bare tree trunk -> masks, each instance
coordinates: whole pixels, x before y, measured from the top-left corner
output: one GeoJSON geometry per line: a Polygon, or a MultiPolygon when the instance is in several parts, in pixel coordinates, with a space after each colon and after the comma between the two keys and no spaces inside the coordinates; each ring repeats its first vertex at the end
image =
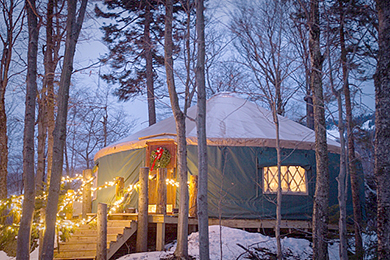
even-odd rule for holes
{"type": "Polygon", "coordinates": [[[46,48],[44,58],[45,74],[39,100],[38,119],[38,161],[36,179],[36,188],[38,192],[43,190],[43,177],[45,173],[45,152],[47,133],[47,125],[48,121],[47,112],[47,106],[48,102],[47,97],[48,82],[50,77],[52,77],[50,74],[50,67],[49,62],[52,58],[52,32],[53,10],[53,0],[49,0],[47,4],[46,20],[46,48]]]}
{"type": "MultiPolygon", "coordinates": [[[[49,116],[49,109],[54,109],[49,105],[52,101],[48,97],[49,93],[49,89],[53,89],[53,85],[55,65],[53,61],[53,51],[54,47],[53,40],[53,17],[54,5],[53,0],[49,0],[47,4],[46,19],[46,47],[44,55],[44,61],[45,73],[39,102],[38,119],[38,161],[36,179],[36,188],[38,192],[43,191],[43,183],[45,174],[46,160],[45,152],[46,144],[46,140],[48,136],[48,123],[51,119],[49,116]]],[[[49,133],[50,137],[53,134],[49,133]]]]}
{"type": "Polygon", "coordinates": [[[147,89],[148,111],[149,121],[149,125],[152,125],[156,123],[155,97],[154,90],[154,80],[152,50],[152,46],[150,36],[150,29],[151,15],[150,6],[146,0],[145,18],[144,37],[145,61],[146,59],[146,74],[147,80],[146,78],[147,89]]]}
{"type": "Polygon", "coordinates": [[[4,61],[8,60],[11,61],[11,49],[9,46],[9,52],[6,45],[3,50],[1,69],[1,76],[3,76],[0,80],[0,200],[7,198],[7,178],[8,170],[7,172],[8,162],[8,147],[7,124],[7,120],[5,108],[5,96],[6,88],[8,80],[8,72],[9,64],[3,64],[3,59],[4,61]],[[6,56],[9,55],[9,58],[6,56]]]}
{"type": "Polygon", "coordinates": [[[319,5],[319,0],[310,0],[310,8],[309,27],[310,33],[309,46],[311,61],[311,86],[313,95],[314,117],[315,141],[316,165],[316,185],[313,212],[313,259],[328,259],[328,253],[326,239],[328,232],[328,214],[329,184],[328,161],[327,139],[326,135],[325,118],[324,104],[322,82],[322,67],[323,59],[320,47],[320,29],[319,24],[320,20],[319,5]]]}
{"type": "MultiPolygon", "coordinates": [[[[297,35],[294,37],[299,39],[295,45],[297,49],[301,49],[298,51],[299,55],[302,60],[302,65],[304,69],[305,74],[305,89],[306,93],[304,100],[306,103],[306,126],[314,131],[313,101],[311,88],[310,85],[310,60],[309,62],[310,57],[307,43],[308,41],[307,29],[300,20],[301,19],[293,19],[297,31],[297,35]]],[[[301,13],[305,12],[306,7],[304,7],[302,2],[298,0],[298,4],[296,7],[296,12],[301,13]]]]}
{"type": "Polygon", "coordinates": [[[277,114],[282,115],[286,114],[285,113],[285,111],[281,94],[281,82],[280,75],[279,71],[276,71],[275,89],[275,94],[276,110],[277,114]]]}
{"type": "Polygon", "coordinates": [[[339,251],[339,255],[341,260],[348,260],[348,254],[347,249],[348,245],[347,240],[347,213],[346,209],[347,197],[347,187],[348,189],[347,181],[346,158],[346,151],[345,147],[343,113],[342,94],[342,90],[336,91],[334,84],[333,73],[332,60],[330,52],[330,40],[329,36],[330,32],[329,22],[328,22],[326,42],[327,46],[327,54],[329,69],[329,79],[332,92],[336,96],[338,104],[338,121],[339,119],[338,127],[340,139],[341,152],[340,153],[340,165],[339,174],[336,179],[338,183],[338,199],[340,212],[339,221],[339,236],[340,240],[339,251]]]}
{"type": "Polygon", "coordinates": [[[338,126],[340,138],[341,151],[340,156],[340,167],[339,174],[337,178],[338,186],[338,198],[340,211],[339,224],[339,229],[340,245],[339,252],[341,260],[347,260],[348,258],[347,247],[348,249],[347,236],[347,213],[346,209],[347,199],[347,185],[346,162],[346,156],[344,135],[343,112],[341,95],[339,92],[337,97],[339,113],[339,122],[338,126]]]}
{"type": "Polygon", "coordinates": [[[86,9],[87,1],[89,0],[82,0],[77,18],[76,19],[77,0],[68,0],[67,31],[63,69],[61,75],[58,97],[58,110],[55,128],[53,135],[54,139],[53,154],[52,171],[46,210],[46,230],[42,247],[42,255],[41,259],[46,260],[51,260],[53,256],[56,217],[62,172],[63,168],[63,154],[66,137],[66,127],[68,106],[69,90],[72,72],[73,70],[73,60],[77,42],[81,29],[86,9]]]}
{"type": "Polygon", "coordinates": [[[378,13],[378,32],[379,36],[378,41],[379,49],[377,61],[377,68],[374,76],[375,86],[376,102],[375,124],[376,128],[375,141],[375,174],[377,182],[377,225],[378,247],[378,259],[389,259],[390,245],[390,181],[390,140],[389,136],[390,130],[390,44],[390,6],[387,0],[376,0],[376,6],[378,13]]]}
{"type": "Polygon", "coordinates": [[[103,139],[104,137],[103,142],[103,147],[106,147],[107,145],[108,132],[107,129],[108,121],[108,117],[107,104],[104,108],[105,114],[103,117],[103,123],[102,121],[103,127],[103,136],[104,134],[103,139]]]}
{"type": "Polygon", "coordinates": [[[52,170],[53,153],[53,149],[54,141],[53,135],[55,124],[55,115],[54,111],[55,107],[54,96],[54,83],[50,84],[48,82],[47,91],[48,89],[47,102],[47,174],[46,178],[48,186],[52,170]]]}
{"type": "Polygon", "coordinates": [[[12,54],[15,41],[19,34],[22,26],[17,29],[17,25],[23,17],[22,11],[18,14],[15,12],[18,4],[13,1],[0,1],[0,9],[2,9],[2,13],[5,24],[5,35],[2,35],[2,46],[3,46],[0,64],[0,200],[7,198],[7,188],[8,146],[7,125],[7,121],[5,103],[5,94],[8,83],[12,54]],[[13,15],[17,15],[15,20],[13,15]]]}
{"type": "Polygon", "coordinates": [[[278,260],[282,260],[283,258],[281,243],[280,230],[281,222],[282,216],[281,218],[282,196],[282,183],[281,162],[281,150],[279,138],[279,123],[277,111],[277,106],[275,103],[272,109],[276,131],[276,144],[277,158],[277,162],[278,176],[277,174],[278,182],[277,194],[276,215],[275,236],[277,244],[277,258],[278,260]]]}
{"type": "Polygon", "coordinates": [[[313,99],[311,95],[311,94],[308,93],[304,99],[306,103],[306,126],[311,129],[314,130],[314,120],[313,103],[313,99]]]}
{"type": "Polygon", "coordinates": [[[178,167],[179,187],[180,196],[179,203],[179,208],[177,242],[177,247],[175,252],[175,256],[180,259],[188,259],[188,211],[189,213],[188,205],[189,197],[187,183],[188,179],[187,174],[187,158],[186,143],[185,120],[185,116],[180,108],[174,82],[173,63],[172,53],[173,51],[172,30],[173,10],[173,4],[172,0],[167,0],[166,5],[165,28],[165,42],[164,46],[165,54],[165,61],[167,84],[172,108],[176,124],[177,138],[178,167]]]}
{"type": "Polygon", "coordinates": [[[52,169],[53,156],[53,152],[54,140],[53,136],[55,124],[55,115],[54,111],[55,107],[54,103],[54,84],[50,85],[48,85],[47,106],[47,159],[47,166],[46,179],[47,185],[49,185],[52,169]]]}
{"type": "Polygon", "coordinates": [[[27,12],[29,38],[28,51],[27,75],[26,84],[25,123],[24,128],[23,161],[23,170],[24,198],[20,226],[18,234],[16,258],[18,260],[25,260],[30,258],[30,246],[32,223],[35,206],[35,193],[34,152],[34,141],[35,119],[35,108],[37,92],[37,84],[36,80],[37,74],[37,63],[38,41],[39,31],[36,12],[35,0],[26,0],[25,4],[27,12]]]}
{"type": "Polygon", "coordinates": [[[42,89],[38,106],[39,106],[38,111],[38,145],[37,150],[38,158],[37,163],[36,184],[36,190],[38,194],[43,190],[43,178],[45,170],[45,154],[47,126],[46,107],[46,102],[47,102],[45,90],[42,89]]]}
{"type": "Polygon", "coordinates": [[[199,237],[199,254],[201,260],[209,260],[209,243],[208,220],[208,207],[207,192],[208,180],[207,176],[208,172],[207,144],[206,127],[206,101],[205,78],[205,46],[204,23],[204,13],[203,15],[204,5],[203,0],[196,0],[196,21],[197,43],[197,52],[196,83],[198,96],[197,105],[198,109],[197,116],[197,127],[198,149],[198,215],[199,237]]]}
{"type": "Polygon", "coordinates": [[[349,70],[347,62],[347,52],[345,44],[344,29],[344,22],[343,17],[340,22],[340,37],[341,59],[343,75],[343,87],[345,99],[346,115],[347,132],[349,168],[349,172],[351,180],[352,198],[353,204],[354,220],[355,242],[355,247],[356,249],[355,256],[358,259],[363,259],[364,251],[363,253],[362,235],[361,237],[362,229],[362,216],[361,205],[359,195],[359,181],[357,175],[357,171],[356,166],[357,160],[355,154],[354,142],[353,129],[353,124],[352,109],[349,85],[348,77],[349,73],[349,70]]]}
{"type": "Polygon", "coordinates": [[[53,36],[54,30],[53,25],[53,21],[54,9],[56,5],[53,0],[49,0],[47,6],[47,17],[46,40],[46,44],[47,44],[45,56],[46,60],[45,66],[45,70],[47,97],[46,111],[47,119],[47,183],[49,186],[49,180],[50,180],[52,164],[53,152],[53,146],[54,142],[53,135],[55,124],[55,103],[54,84],[54,80],[55,72],[59,59],[59,48],[62,37],[61,33],[58,29],[62,27],[57,24],[57,30],[54,38],[53,36]]]}
{"type": "MultiPolygon", "coordinates": [[[[0,200],[7,198],[7,178],[8,170],[7,172],[8,162],[8,147],[7,124],[7,120],[5,108],[5,93],[7,84],[7,80],[1,80],[0,84],[0,142],[0,200]]],[[[7,73],[5,73],[7,78],[7,73]]],[[[4,56],[4,50],[3,53],[4,56]]]]}
{"type": "Polygon", "coordinates": [[[190,107],[191,102],[190,91],[191,71],[191,53],[190,42],[191,22],[191,8],[192,4],[190,0],[186,0],[186,11],[187,15],[186,24],[185,48],[186,52],[185,60],[186,72],[185,93],[185,101],[184,114],[187,114],[187,108],[190,107]]]}
{"type": "Polygon", "coordinates": [[[326,41],[327,48],[326,52],[328,60],[329,72],[329,79],[331,88],[333,95],[337,98],[338,106],[338,128],[339,132],[341,149],[340,156],[340,163],[339,174],[336,178],[338,185],[338,199],[340,212],[339,221],[339,236],[340,240],[339,251],[339,255],[341,260],[348,260],[348,254],[347,249],[348,245],[347,238],[347,213],[346,209],[347,197],[347,187],[348,189],[347,180],[346,157],[346,151],[345,147],[343,114],[342,93],[342,89],[337,91],[334,84],[333,72],[332,59],[330,51],[331,44],[329,36],[331,32],[328,20],[327,26],[326,41]]]}

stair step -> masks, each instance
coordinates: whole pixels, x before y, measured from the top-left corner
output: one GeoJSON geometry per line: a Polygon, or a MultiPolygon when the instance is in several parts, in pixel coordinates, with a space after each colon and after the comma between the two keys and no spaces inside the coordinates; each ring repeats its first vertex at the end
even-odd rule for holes
{"type": "MultiPolygon", "coordinates": [[[[97,251],[96,250],[97,245],[95,241],[95,243],[60,243],[60,252],[65,252],[69,251],[73,252],[78,251],[93,250],[97,251]]],[[[110,244],[110,242],[107,242],[107,248],[109,248],[110,244]]]]}
{"type": "MultiPolygon", "coordinates": [[[[97,230],[95,229],[79,229],[75,231],[74,235],[95,236],[97,236],[97,230]]],[[[124,227],[108,227],[107,230],[107,234],[118,234],[123,232],[124,227]]]]}
{"type": "Polygon", "coordinates": [[[108,228],[113,227],[130,227],[131,225],[131,220],[109,220],[107,224],[107,226],[108,228]]]}
{"type": "MultiPolygon", "coordinates": [[[[107,223],[107,227],[109,228],[114,227],[130,227],[131,223],[131,220],[109,220],[107,223]]],[[[96,224],[92,225],[93,224],[82,224],[76,229],[79,230],[97,230],[97,228],[96,224]]]]}
{"type": "MultiPolygon", "coordinates": [[[[59,243],[60,254],[55,249],[54,259],[58,260],[75,259],[95,259],[96,255],[97,231],[97,226],[86,224],[79,227],[67,242],[59,243]]],[[[134,234],[137,226],[136,222],[129,220],[109,220],[107,224],[107,248],[110,253],[110,258],[130,236],[134,234]]]]}
{"type": "Polygon", "coordinates": [[[56,253],[54,256],[55,259],[82,259],[80,258],[89,259],[95,259],[96,253],[96,249],[94,250],[88,250],[73,252],[64,252],[56,253]]]}
{"type": "MultiPolygon", "coordinates": [[[[72,235],[66,243],[96,243],[97,241],[97,236],[92,236],[76,235],[72,235]]],[[[107,241],[116,241],[119,234],[109,234],[111,235],[107,235],[107,241]]]]}

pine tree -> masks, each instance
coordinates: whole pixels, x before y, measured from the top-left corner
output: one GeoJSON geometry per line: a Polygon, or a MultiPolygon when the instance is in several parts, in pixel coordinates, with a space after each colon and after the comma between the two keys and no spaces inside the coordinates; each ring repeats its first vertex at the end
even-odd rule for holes
{"type": "Polygon", "coordinates": [[[158,51],[158,44],[162,41],[164,33],[164,17],[161,11],[162,2],[153,0],[115,0],[104,2],[109,11],[104,12],[96,6],[95,11],[98,17],[109,18],[114,20],[114,22],[103,26],[104,37],[103,39],[109,49],[109,53],[102,59],[102,62],[110,65],[111,69],[110,73],[105,74],[101,77],[109,83],[120,85],[114,94],[118,96],[120,100],[128,100],[135,96],[142,94],[147,93],[149,121],[149,125],[156,123],[155,99],[154,87],[157,76],[155,71],[158,66],[162,66],[164,63],[163,55],[158,51]]]}

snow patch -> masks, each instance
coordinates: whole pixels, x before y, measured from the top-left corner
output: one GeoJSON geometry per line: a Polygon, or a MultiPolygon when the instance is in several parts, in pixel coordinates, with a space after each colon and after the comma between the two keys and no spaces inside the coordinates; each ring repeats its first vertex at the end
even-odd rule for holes
{"type": "MultiPolygon", "coordinates": [[[[17,257],[12,257],[7,255],[4,251],[0,251],[0,260],[15,260],[16,258],[17,257]]],[[[39,258],[39,247],[37,247],[30,255],[30,260],[38,260],[39,258]]]]}
{"type": "Polygon", "coordinates": [[[366,121],[362,124],[361,129],[362,129],[370,131],[375,129],[375,123],[374,125],[372,121],[374,120],[372,120],[371,119],[366,121]]]}
{"type": "MultiPolygon", "coordinates": [[[[225,227],[217,226],[209,226],[210,260],[231,259],[236,259],[244,254],[245,250],[237,244],[239,244],[255,253],[260,257],[264,256],[261,251],[256,250],[256,248],[263,248],[267,251],[274,254],[276,253],[276,242],[275,238],[270,237],[257,233],[252,233],[237,229],[225,227]],[[221,256],[221,249],[222,251],[222,259],[221,256]]],[[[284,259],[311,259],[312,250],[310,241],[304,239],[290,238],[287,237],[282,240],[282,244],[283,252],[289,255],[284,259]]],[[[129,254],[118,259],[121,260],[156,260],[161,259],[173,254],[176,248],[176,243],[166,251],[129,254]]],[[[194,232],[188,236],[188,251],[191,256],[198,260],[199,260],[199,232],[194,232]]],[[[330,259],[335,260],[339,259],[338,254],[338,243],[333,243],[329,248],[330,259]]],[[[239,259],[245,259],[243,256],[239,259]]]]}

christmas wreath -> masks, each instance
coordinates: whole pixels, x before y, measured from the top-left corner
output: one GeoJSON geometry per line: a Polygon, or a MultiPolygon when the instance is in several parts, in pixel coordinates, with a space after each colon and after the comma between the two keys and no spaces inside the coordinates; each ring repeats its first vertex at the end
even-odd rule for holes
{"type": "Polygon", "coordinates": [[[151,171],[155,168],[153,167],[160,168],[166,168],[170,162],[171,156],[170,152],[169,152],[166,148],[160,147],[155,150],[152,151],[150,157],[151,171]]]}

